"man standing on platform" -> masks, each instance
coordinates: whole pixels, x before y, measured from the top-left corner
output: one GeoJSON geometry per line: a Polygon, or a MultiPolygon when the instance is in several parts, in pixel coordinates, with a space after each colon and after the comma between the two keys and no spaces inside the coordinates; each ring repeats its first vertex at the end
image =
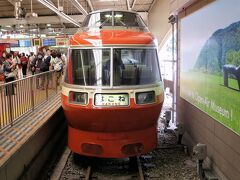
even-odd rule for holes
{"type": "Polygon", "coordinates": [[[25,53],[22,53],[22,55],[20,59],[20,60],[22,67],[23,77],[26,77],[27,73],[27,71],[28,59],[25,55],[25,53]]]}

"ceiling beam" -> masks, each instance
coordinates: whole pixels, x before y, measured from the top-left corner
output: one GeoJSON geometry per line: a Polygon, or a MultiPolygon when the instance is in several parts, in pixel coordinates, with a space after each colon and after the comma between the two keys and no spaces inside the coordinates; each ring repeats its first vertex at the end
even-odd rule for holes
{"type": "Polygon", "coordinates": [[[156,2],[156,0],[153,0],[152,4],[151,4],[149,9],[148,11],[149,13],[156,2]]]}
{"type": "MultiPolygon", "coordinates": [[[[78,28],[66,28],[61,32],[64,32],[64,34],[75,34],[77,32],[78,28]]],[[[49,34],[47,35],[51,34],[51,32],[50,34],[48,29],[41,29],[39,34],[49,34]]],[[[58,29],[57,27],[56,29],[58,29]]]]}
{"type": "Polygon", "coordinates": [[[135,5],[137,0],[134,0],[132,5],[131,10],[133,9],[135,5]]]}
{"type": "Polygon", "coordinates": [[[129,0],[126,0],[127,6],[127,10],[130,10],[130,5],[129,0]]]}
{"type": "Polygon", "coordinates": [[[8,0],[8,2],[12,4],[14,6],[15,6],[15,2],[17,1],[12,0],[8,0]]]}
{"type": "Polygon", "coordinates": [[[91,10],[91,12],[94,11],[94,10],[91,0],[86,0],[91,10]]]}
{"type": "Polygon", "coordinates": [[[39,2],[47,7],[58,15],[62,17],[61,18],[65,19],[66,20],[79,27],[80,27],[80,23],[79,25],[78,21],[74,20],[75,19],[69,18],[71,17],[65,14],[65,13],[61,11],[51,3],[47,0],[38,0],[39,2]]]}
{"type": "MultiPolygon", "coordinates": [[[[32,24],[61,24],[60,20],[58,16],[39,16],[39,17],[26,20],[27,19],[18,20],[14,18],[0,18],[0,22],[1,26],[11,25],[15,25],[32,24]]],[[[78,22],[83,22],[85,16],[81,15],[69,15],[69,17],[78,22]]],[[[65,19],[62,19],[62,23],[71,23],[65,19]]]]}
{"type": "MultiPolygon", "coordinates": [[[[65,27],[63,23],[62,18],[57,14],[59,18],[60,23],[62,27],[65,27]]],[[[49,2],[55,6],[53,2],[51,1],[53,0],[48,0],[49,2]]],[[[58,6],[57,8],[59,8],[58,6]]]]}
{"type": "Polygon", "coordinates": [[[79,0],[68,0],[71,1],[71,2],[76,8],[78,10],[84,15],[86,16],[88,13],[87,12],[83,7],[78,1],[79,0]]]}

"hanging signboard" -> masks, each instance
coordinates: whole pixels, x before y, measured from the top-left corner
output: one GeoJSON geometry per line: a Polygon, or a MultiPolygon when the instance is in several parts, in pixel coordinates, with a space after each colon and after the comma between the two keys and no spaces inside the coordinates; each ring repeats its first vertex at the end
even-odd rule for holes
{"type": "Polygon", "coordinates": [[[10,43],[10,47],[19,47],[19,41],[18,40],[15,42],[10,43]]]}
{"type": "Polygon", "coordinates": [[[33,46],[41,46],[41,39],[40,38],[37,38],[33,39],[33,46]]]}
{"type": "Polygon", "coordinates": [[[43,38],[42,41],[42,45],[45,46],[56,46],[56,39],[54,38],[43,38]]]}
{"type": "Polygon", "coordinates": [[[31,47],[32,45],[31,39],[20,39],[19,42],[19,47],[31,47]]]}
{"type": "Polygon", "coordinates": [[[68,38],[56,38],[56,46],[67,46],[68,44],[68,38]]]}

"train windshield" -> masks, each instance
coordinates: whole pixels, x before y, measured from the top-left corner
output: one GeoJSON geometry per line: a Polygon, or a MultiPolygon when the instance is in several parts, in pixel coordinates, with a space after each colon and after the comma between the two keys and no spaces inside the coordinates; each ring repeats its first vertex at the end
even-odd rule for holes
{"type": "Polygon", "coordinates": [[[72,52],[72,83],[77,85],[92,86],[109,86],[110,84],[110,49],[73,49],[72,52]]]}
{"type": "Polygon", "coordinates": [[[134,27],[146,27],[141,17],[137,14],[132,12],[118,11],[105,11],[103,12],[98,12],[91,14],[88,15],[85,19],[82,25],[84,27],[101,27],[101,28],[105,26],[115,26],[134,27]]]}
{"type": "Polygon", "coordinates": [[[65,78],[66,82],[71,84],[87,86],[126,86],[145,85],[158,83],[161,80],[157,53],[156,49],[144,48],[101,48],[97,49],[71,49],[71,62],[69,65],[65,78]]]}
{"type": "Polygon", "coordinates": [[[160,72],[158,62],[158,58],[156,49],[144,49],[138,48],[140,49],[130,48],[132,49],[124,48],[117,48],[113,50],[113,85],[116,86],[136,85],[140,85],[153,84],[160,81],[161,80],[160,76],[160,72]]]}
{"type": "Polygon", "coordinates": [[[101,12],[90,14],[85,18],[83,23],[82,26],[85,27],[93,27],[108,26],[112,26],[112,11],[108,11],[106,12],[101,12]]]}
{"type": "Polygon", "coordinates": [[[135,13],[127,12],[115,11],[114,14],[114,26],[118,26],[133,27],[145,27],[145,25],[142,19],[139,15],[135,13]]]}

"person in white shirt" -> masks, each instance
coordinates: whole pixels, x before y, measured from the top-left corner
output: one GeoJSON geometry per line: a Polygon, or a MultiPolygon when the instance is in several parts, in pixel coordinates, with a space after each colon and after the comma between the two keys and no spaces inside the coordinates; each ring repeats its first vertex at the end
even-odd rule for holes
{"type": "Polygon", "coordinates": [[[63,67],[63,62],[61,57],[61,53],[57,52],[59,53],[53,52],[52,55],[51,62],[50,60],[51,68],[51,69],[56,70],[57,76],[57,85],[61,84],[60,83],[60,78],[62,73],[63,67]]]}

